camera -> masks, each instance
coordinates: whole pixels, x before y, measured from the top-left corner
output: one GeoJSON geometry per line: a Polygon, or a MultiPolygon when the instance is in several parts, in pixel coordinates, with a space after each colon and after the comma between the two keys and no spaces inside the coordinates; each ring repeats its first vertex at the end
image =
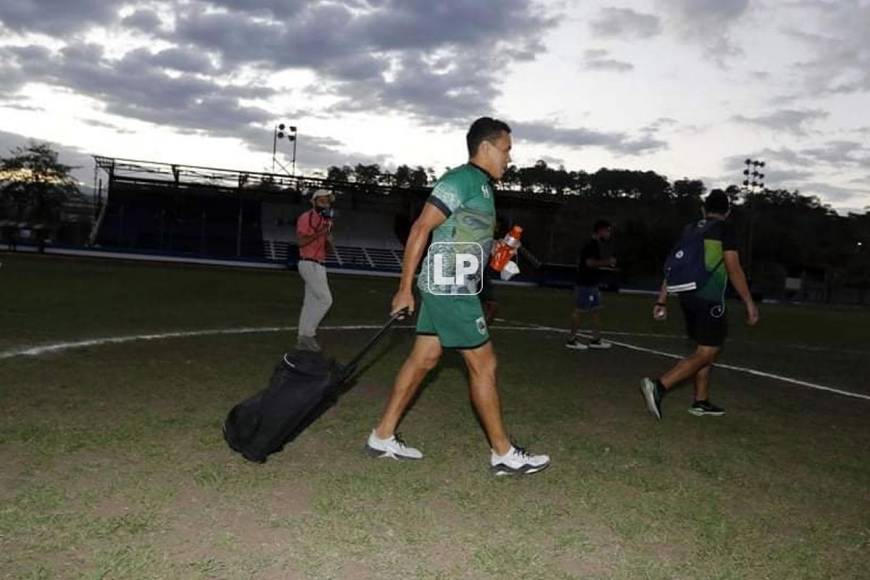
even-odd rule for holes
{"type": "Polygon", "coordinates": [[[317,212],[322,218],[327,219],[334,219],[336,215],[335,209],[331,208],[317,208],[317,212]]]}

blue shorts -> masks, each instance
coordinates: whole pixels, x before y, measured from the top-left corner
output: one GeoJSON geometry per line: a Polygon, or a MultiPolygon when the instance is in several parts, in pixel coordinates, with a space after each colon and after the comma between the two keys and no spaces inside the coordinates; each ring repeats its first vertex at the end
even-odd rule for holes
{"type": "Polygon", "coordinates": [[[575,286],[575,305],[578,310],[589,312],[602,308],[600,291],[597,286],[575,286]]]}

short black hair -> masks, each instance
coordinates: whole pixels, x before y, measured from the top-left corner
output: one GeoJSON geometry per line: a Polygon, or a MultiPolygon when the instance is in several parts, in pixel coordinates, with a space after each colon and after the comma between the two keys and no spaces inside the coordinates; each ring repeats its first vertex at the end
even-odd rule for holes
{"type": "Polygon", "coordinates": [[[599,219],[594,223],[592,231],[596,233],[603,229],[612,228],[612,223],[607,220],[603,219],[599,219]]]}
{"type": "Polygon", "coordinates": [[[481,117],[474,121],[470,127],[466,136],[467,145],[469,156],[472,157],[476,154],[480,144],[484,141],[492,141],[498,138],[502,132],[510,134],[512,129],[506,123],[500,120],[489,117],[481,117]]]}
{"type": "Polygon", "coordinates": [[[708,213],[725,214],[730,210],[730,201],[728,196],[722,189],[713,189],[710,192],[704,202],[704,208],[708,213]]]}

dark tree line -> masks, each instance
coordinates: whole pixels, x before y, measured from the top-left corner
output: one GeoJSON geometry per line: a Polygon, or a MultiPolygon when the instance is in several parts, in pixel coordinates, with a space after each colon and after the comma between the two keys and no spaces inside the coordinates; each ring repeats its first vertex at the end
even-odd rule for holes
{"type": "MultiPolygon", "coordinates": [[[[602,168],[592,173],[550,166],[543,160],[529,167],[510,166],[500,184],[500,189],[517,198],[560,200],[562,204],[554,215],[544,216],[531,234],[538,251],[550,262],[572,263],[593,221],[599,217],[610,219],[617,227],[616,248],[627,276],[632,279],[657,277],[665,255],[686,223],[698,217],[707,188],[701,180],[685,178],[672,181],[657,172],[602,168]]],[[[733,202],[732,219],[743,243],[742,257],[752,278],[759,284],[772,288],[781,287],[785,277],[808,277],[842,286],[870,289],[870,213],[840,216],[816,197],[782,189],[769,189],[751,194],[734,185],[726,188],[733,202]]],[[[431,168],[400,166],[393,173],[374,165],[359,165],[355,167],[329,167],[329,179],[401,188],[424,188],[433,184],[436,176],[431,168]]],[[[527,214],[522,219],[530,223],[536,220],[527,214]]]]}
{"type": "MultiPolygon", "coordinates": [[[[626,276],[633,279],[658,277],[663,258],[686,223],[698,217],[706,187],[701,180],[684,178],[672,181],[657,172],[602,168],[592,173],[552,167],[542,160],[529,167],[510,166],[500,184],[499,209],[509,222],[528,224],[529,242],[546,262],[572,264],[576,259],[578,250],[594,220],[605,217],[616,225],[616,249],[626,276]]],[[[742,256],[751,277],[757,282],[780,288],[785,277],[812,276],[830,286],[870,289],[870,212],[840,216],[816,197],[782,189],[771,189],[749,194],[734,185],[726,189],[734,202],[732,218],[744,243],[742,256]]],[[[58,224],[65,207],[82,197],[68,167],[58,161],[58,155],[49,144],[33,142],[0,159],[0,221],[58,224]]],[[[328,167],[328,180],[376,186],[382,191],[409,192],[404,205],[409,223],[420,203],[410,203],[411,196],[422,199],[437,177],[433,168],[402,165],[389,172],[376,164],[328,167]]]]}

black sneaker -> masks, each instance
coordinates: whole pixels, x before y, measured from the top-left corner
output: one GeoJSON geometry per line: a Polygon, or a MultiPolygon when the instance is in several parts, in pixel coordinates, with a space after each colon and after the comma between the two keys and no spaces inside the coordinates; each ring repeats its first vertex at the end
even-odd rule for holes
{"type": "Polygon", "coordinates": [[[572,336],[565,344],[566,348],[574,350],[586,350],[588,349],[587,345],[579,341],[576,336],[572,336]]]}
{"type": "Polygon", "coordinates": [[[701,401],[695,401],[688,410],[689,413],[698,416],[703,416],[707,415],[712,416],[721,416],[725,415],[725,410],[722,408],[712,404],[706,400],[701,401]]]}
{"type": "Polygon", "coordinates": [[[649,411],[657,420],[661,420],[661,401],[663,394],[663,389],[659,386],[657,382],[645,377],[641,380],[641,390],[646,402],[649,411]]]}

